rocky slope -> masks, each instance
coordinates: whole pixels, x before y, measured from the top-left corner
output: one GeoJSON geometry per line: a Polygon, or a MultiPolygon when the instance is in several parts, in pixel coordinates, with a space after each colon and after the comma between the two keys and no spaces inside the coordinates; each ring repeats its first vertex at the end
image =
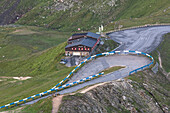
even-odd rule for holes
{"type": "Polygon", "coordinates": [[[113,81],[102,86],[99,86],[89,91],[84,94],[78,93],[76,95],[72,95],[66,96],[63,98],[62,103],[60,106],[59,112],[66,113],[73,113],[77,112],[81,113],[100,112],[106,113],[107,112],[115,112],[119,113],[126,112],[130,112],[134,113],[138,112],[153,113],[159,113],[168,112],[170,108],[168,108],[170,105],[170,91],[169,93],[170,85],[169,87],[170,82],[167,79],[160,71],[156,74],[149,70],[145,70],[144,72],[140,72],[134,75],[133,75],[124,81],[113,81]]]}
{"type": "Polygon", "coordinates": [[[0,3],[1,4],[0,9],[0,17],[1,17],[0,21],[0,25],[3,25],[13,23],[21,18],[21,20],[17,23],[21,24],[34,25],[48,27],[55,28],[59,28],[63,27],[72,26],[72,27],[76,26],[75,22],[78,24],[86,26],[85,22],[90,22],[87,24],[92,24],[93,21],[96,24],[103,23],[103,21],[107,22],[109,20],[103,17],[105,16],[112,15],[112,18],[114,15],[116,19],[116,15],[123,9],[125,9],[123,5],[128,4],[124,2],[129,0],[100,0],[102,1],[96,0],[90,0],[88,1],[82,0],[39,0],[35,1],[31,0],[28,3],[28,0],[13,0],[15,1],[9,0],[2,0],[0,3]],[[118,11],[115,10],[117,9],[118,11]],[[83,21],[84,23],[81,22],[83,21]]]}
{"type": "Polygon", "coordinates": [[[1,0],[0,3],[0,25],[4,25],[14,23],[18,20],[26,13],[32,9],[34,7],[42,1],[40,0],[35,0],[37,1],[31,0],[1,0]]]}

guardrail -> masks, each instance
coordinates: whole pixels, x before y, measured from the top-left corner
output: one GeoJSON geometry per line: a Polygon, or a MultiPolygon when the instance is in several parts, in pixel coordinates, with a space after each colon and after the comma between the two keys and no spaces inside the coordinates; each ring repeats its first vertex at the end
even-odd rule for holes
{"type": "Polygon", "coordinates": [[[129,75],[133,74],[131,73],[136,73],[136,72],[144,69],[147,68],[154,63],[154,61],[153,57],[146,53],[141,52],[137,51],[133,51],[125,50],[123,51],[114,51],[102,53],[95,55],[89,57],[83,61],[74,69],[70,72],[68,76],[59,83],[49,90],[32,96],[25,98],[21,100],[17,101],[14,102],[0,107],[0,109],[5,108],[6,108],[19,105],[20,104],[26,103],[27,102],[41,97],[45,95],[49,95],[48,94],[62,90],[66,88],[74,86],[87,81],[94,79],[103,75],[104,75],[104,72],[91,76],[88,77],[71,83],[64,85],[64,83],[65,83],[70,79],[74,72],[80,68],[82,64],[86,63],[86,62],[91,60],[99,56],[103,56],[106,55],[104,56],[110,55],[119,54],[123,53],[128,54],[130,53],[140,55],[144,55],[148,57],[152,60],[152,62],[146,65],[131,71],[130,73],[129,71],[129,75]]]}

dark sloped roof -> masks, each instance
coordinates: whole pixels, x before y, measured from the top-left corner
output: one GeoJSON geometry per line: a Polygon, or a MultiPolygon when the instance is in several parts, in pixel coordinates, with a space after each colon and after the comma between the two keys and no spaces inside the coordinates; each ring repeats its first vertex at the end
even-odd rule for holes
{"type": "Polygon", "coordinates": [[[100,35],[95,33],[89,32],[85,33],[78,33],[71,35],[74,36],[80,36],[78,35],[82,36],[83,35],[88,37],[92,37],[97,39],[101,36],[100,35]]]}
{"type": "Polygon", "coordinates": [[[71,36],[83,35],[87,35],[87,33],[76,33],[71,36]]]}
{"type": "Polygon", "coordinates": [[[100,38],[100,35],[95,33],[89,32],[88,32],[86,36],[89,37],[87,36],[92,37],[97,39],[100,38]]]}
{"type": "Polygon", "coordinates": [[[82,43],[84,44],[81,44],[89,47],[93,47],[97,41],[97,40],[89,38],[85,38],[85,39],[82,43]]]}
{"type": "Polygon", "coordinates": [[[93,47],[97,41],[97,40],[90,38],[87,37],[83,39],[83,40],[76,43],[70,44],[65,47],[66,48],[72,47],[80,45],[83,45],[89,47],[93,47]]]}

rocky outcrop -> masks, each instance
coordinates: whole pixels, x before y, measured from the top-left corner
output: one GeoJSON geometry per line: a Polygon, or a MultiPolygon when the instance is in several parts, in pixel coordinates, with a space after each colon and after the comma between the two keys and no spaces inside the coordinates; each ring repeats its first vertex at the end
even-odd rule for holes
{"type": "Polygon", "coordinates": [[[0,5],[0,25],[5,25],[12,24],[19,20],[22,17],[29,11],[37,5],[38,4],[42,2],[39,0],[33,1],[35,0],[1,0],[0,3],[1,4],[3,5],[0,5]]]}
{"type": "MultiPolygon", "coordinates": [[[[17,0],[12,4],[7,4],[12,6],[10,6],[10,7],[1,14],[0,15],[0,25],[4,25],[12,23],[14,23],[14,21],[18,19],[21,15],[17,14],[17,12],[15,11],[17,8],[17,7],[21,0],[17,0]]],[[[8,3],[9,0],[6,2],[8,3]]]]}
{"type": "MultiPolygon", "coordinates": [[[[161,78],[160,81],[156,81],[157,78],[161,77],[162,76],[160,74],[156,75],[152,72],[147,70],[146,71],[139,73],[138,74],[138,79],[140,80],[142,76],[142,81],[131,80],[129,79],[120,82],[114,81],[110,82],[101,86],[99,86],[89,91],[84,94],[78,93],[74,95],[64,96],[62,102],[60,106],[59,112],[68,113],[75,113],[79,112],[84,113],[93,113],[100,112],[98,113],[115,112],[130,112],[134,113],[138,112],[153,113],[159,113],[168,112],[168,103],[165,103],[170,100],[169,95],[167,88],[164,88],[158,83],[164,80],[161,78]],[[147,82],[147,78],[151,79],[152,76],[159,76],[159,77],[155,77],[156,79],[152,79],[151,81],[153,80],[157,82],[157,84],[156,85],[153,81],[153,84],[148,81],[147,82]],[[160,89],[159,90],[155,89],[156,87],[160,89]],[[161,99],[166,99],[166,102],[161,99]],[[145,79],[146,76],[151,76],[146,78],[145,79]]],[[[137,75],[133,76],[132,77],[136,78],[137,75]]],[[[166,82],[167,84],[170,82],[166,82]]]]}

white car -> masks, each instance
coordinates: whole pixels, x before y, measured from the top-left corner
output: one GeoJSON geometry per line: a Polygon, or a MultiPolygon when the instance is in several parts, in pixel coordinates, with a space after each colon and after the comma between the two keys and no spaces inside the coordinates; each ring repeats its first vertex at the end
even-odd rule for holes
{"type": "Polygon", "coordinates": [[[60,63],[62,64],[66,64],[68,61],[65,59],[61,59],[60,63]]]}

